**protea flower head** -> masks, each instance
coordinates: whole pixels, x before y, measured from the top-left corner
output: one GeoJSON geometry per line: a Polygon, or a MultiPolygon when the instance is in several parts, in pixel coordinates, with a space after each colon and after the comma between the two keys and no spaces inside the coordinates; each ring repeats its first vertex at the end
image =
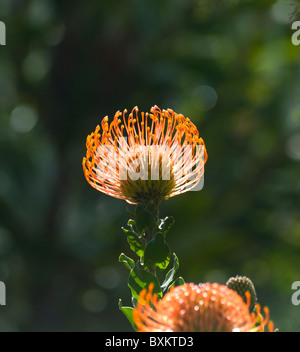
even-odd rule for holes
{"type": "MultiPolygon", "coordinates": [[[[161,300],[158,300],[157,295],[152,295],[153,286],[149,284],[149,290],[141,290],[139,301],[133,312],[133,318],[138,330],[142,332],[246,332],[254,332],[263,330],[269,319],[269,309],[264,307],[265,317],[264,319],[260,313],[260,306],[256,304],[256,312],[250,314],[249,309],[250,301],[246,304],[243,300],[237,293],[226,286],[215,283],[208,283],[197,285],[192,283],[188,283],[171,289],[161,300]]],[[[269,322],[269,331],[273,331],[273,325],[269,322]]]]}
{"type": "Polygon", "coordinates": [[[109,124],[107,116],[102,120],[101,127],[97,126],[94,132],[89,135],[86,143],[87,149],[86,156],[83,160],[84,175],[91,186],[108,195],[125,200],[130,203],[138,203],[145,204],[149,202],[157,204],[165,199],[196,188],[204,173],[204,165],[207,159],[207,152],[203,141],[195,125],[188,119],[170,109],[162,110],[155,106],[147,113],[142,112],[140,116],[136,106],[128,116],[126,109],[122,114],[119,110],[115,115],[113,121],[109,124]]]}

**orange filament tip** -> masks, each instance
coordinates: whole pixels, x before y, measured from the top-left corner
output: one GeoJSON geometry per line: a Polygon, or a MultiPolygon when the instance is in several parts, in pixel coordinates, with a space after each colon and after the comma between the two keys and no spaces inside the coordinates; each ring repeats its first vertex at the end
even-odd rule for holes
{"type": "Polygon", "coordinates": [[[245,292],[246,300],[248,307],[250,307],[251,301],[251,295],[249,291],[247,291],[245,292]]]}
{"type": "Polygon", "coordinates": [[[274,332],[274,325],[273,321],[269,321],[268,326],[268,328],[269,332],[274,332]]]}

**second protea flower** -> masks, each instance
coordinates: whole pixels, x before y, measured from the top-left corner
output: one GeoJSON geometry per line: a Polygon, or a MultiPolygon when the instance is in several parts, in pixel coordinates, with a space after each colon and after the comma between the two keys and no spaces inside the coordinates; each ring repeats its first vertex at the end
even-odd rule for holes
{"type": "MultiPolygon", "coordinates": [[[[238,293],[230,289],[226,286],[215,283],[208,283],[197,285],[192,283],[188,283],[174,288],[169,292],[159,301],[157,296],[152,294],[153,286],[149,286],[149,291],[143,290],[140,294],[139,302],[133,312],[133,317],[138,330],[144,332],[249,332],[261,331],[268,322],[269,318],[269,310],[265,308],[265,319],[260,313],[260,306],[256,304],[256,309],[255,313],[250,314],[249,309],[250,302],[245,303],[238,293]]],[[[269,330],[273,331],[273,326],[270,322],[269,330]]]]}
{"type": "Polygon", "coordinates": [[[87,137],[87,151],[86,156],[83,160],[83,167],[85,176],[90,185],[98,190],[111,196],[125,200],[130,203],[138,203],[145,204],[149,202],[159,204],[162,200],[196,188],[204,174],[204,165],[207,159],[207,154],[204,143],[195,125],[188,119],[170,109],[161,110],[156,106],[151,108],[151,112],[138,114],[138,107],[134,108],[127,118],[126,110],[122,113],[118,111],[115,115],[113,120],[109,125],[107,116],[102,120],[101,127],[97,126],[96,131],[87,137]]]}

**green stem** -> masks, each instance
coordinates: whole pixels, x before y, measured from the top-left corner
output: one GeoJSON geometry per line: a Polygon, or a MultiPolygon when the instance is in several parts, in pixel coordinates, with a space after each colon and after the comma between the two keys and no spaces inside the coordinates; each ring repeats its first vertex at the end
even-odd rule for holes
{"type": "Polygon", "coordinates": [[[156,266],[154,263],[154,265],[148,268],[148,271],[156,277],[156,266]]]}
{"type": "MultiPolygon", "coordinates": [[[[155,230],[154,228],[151,229],[145,232],[145,237],[146,243],[150,242],[153,238],[153,237],[155,230]]],[[[157,223],[159,219],[159,204],[154,205],[151,212],[157,223]]],[[[156,265],[154,264],[147,269],[147,271],[154,275],[156,277],[157,277],[156,272],[156,265]]]]}

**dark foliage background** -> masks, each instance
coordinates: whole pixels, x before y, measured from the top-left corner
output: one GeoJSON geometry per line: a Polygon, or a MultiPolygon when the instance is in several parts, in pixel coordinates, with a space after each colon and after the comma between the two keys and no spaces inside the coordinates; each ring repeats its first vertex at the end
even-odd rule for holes
{"type": "Polygon", "coordinates": [[[289,18],[292,8],[289,1],[249,0],[131,0],[115,1],[1,0],[0,20],[5,22],[7,30],[7,45],[0,48],[0,278],[7,286],[7,306],[0,306],[0,331],[131,331],[129,324],[118,309],[117,302],[120,297],[129,305],[130,294],[127,284],[127,270],[117,261],[120,252],[131,253],[120,227],[127,223],[126,203],[95,191],[84,179],[81,164],[85,151],[85,139],[105,115],[112,117],[117,110],[131,109],[136,105],[145,112],[156,104],[163,108],[170,108],[187,116],[196,124],[207,146],[209,158],[206,167],[204,190],[200,192],[190,192],[166,201],[160,210],[163,216],[172,215],[177,220],[167,240],[180,260],[180,274],[189,282],[215,281],[224,284],[230,276],[247,275],[254,281],[260,304],[269,306],[276,326],[282,331],[296,331],[300,329],[299,308],[291,303],[292,283],[300,279],[300,163],[300,63],[300,47],[292,45],[289,18]]]}

